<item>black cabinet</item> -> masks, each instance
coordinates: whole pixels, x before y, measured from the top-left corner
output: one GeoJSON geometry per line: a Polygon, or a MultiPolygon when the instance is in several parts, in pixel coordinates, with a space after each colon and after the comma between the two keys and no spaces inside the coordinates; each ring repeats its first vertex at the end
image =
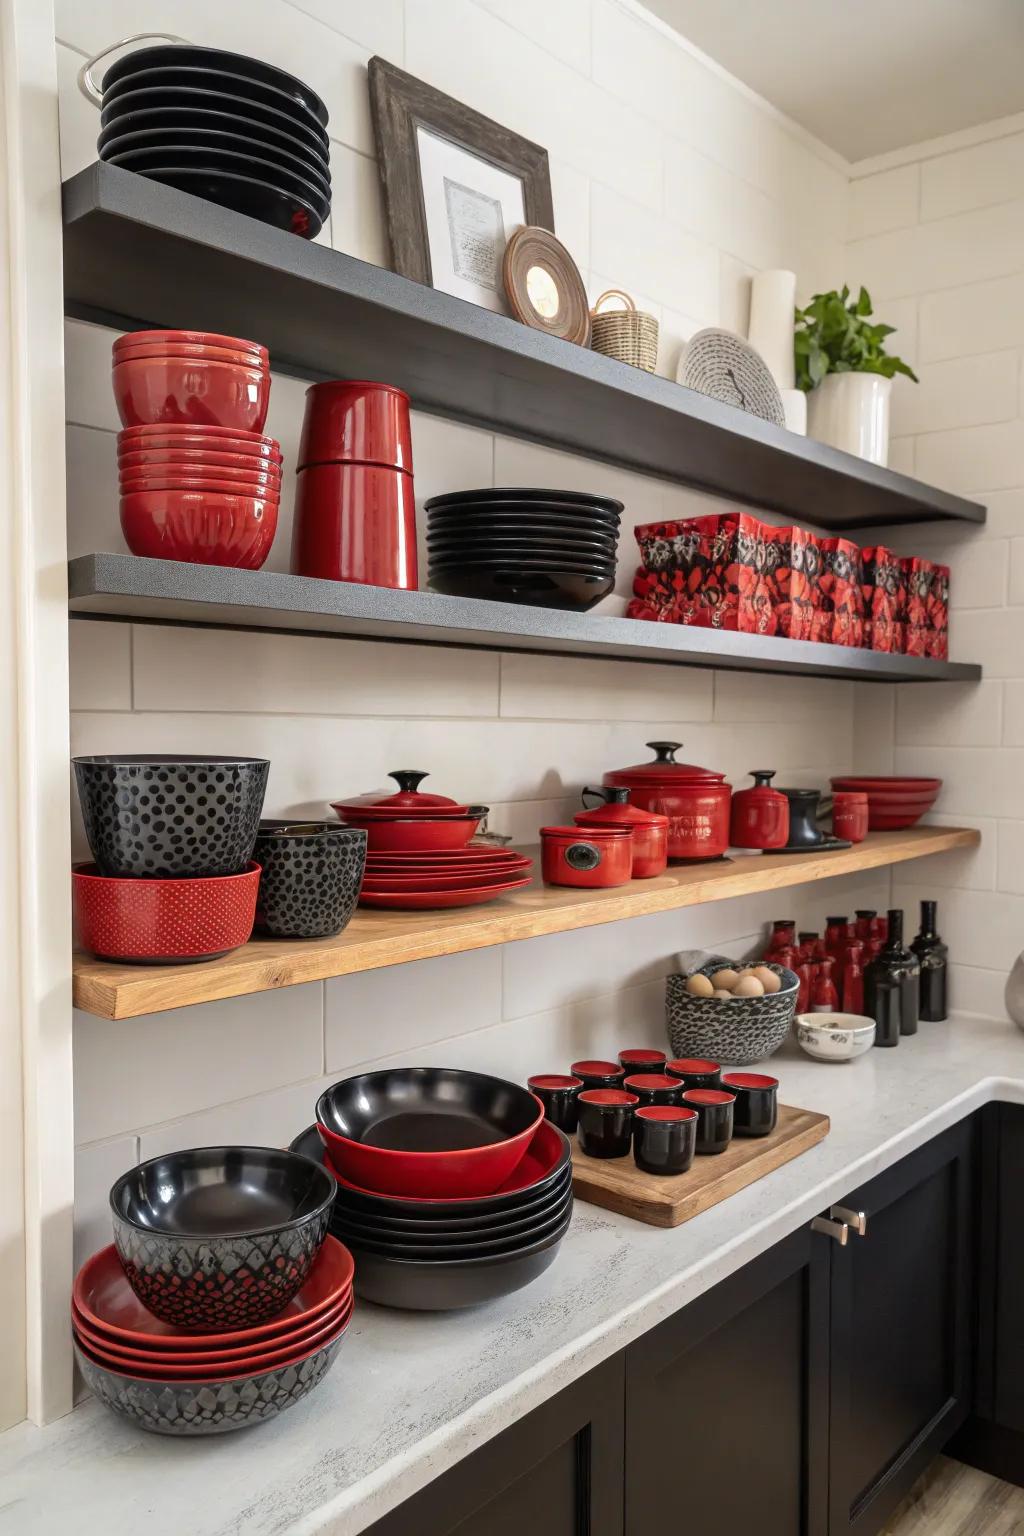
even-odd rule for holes
{"type": "Polygon", "coordinates": [[[365,1536],[622,1536],[623,1486],[623,1355],[619,1354],[498,1435],[369,1529],[365,1536]]]}
{"type": "Polygon", "coordinates": [[[867,1215],[865,1235],[851,1235],[845,1248],[833,1244],[831,1258],[829,1536],[875,1532],[929,1462],[968,1416],[972,1392],[972,1124],[965,1121],[851,1194],[842,1203],[867,1215]]]}
{"type": "Polygon", "coordinates": [[[626,1352],[625,1536],[644,1536],[663,1527],[673,1507],[686,1512],[679,1519],[694,1531],[757,1531],[759,1536],[824,1536],[826,1529],[828,1390],[827,1386],[829,1241],[807,1227],[786,1240],[643,1337],[626,1352]]]}

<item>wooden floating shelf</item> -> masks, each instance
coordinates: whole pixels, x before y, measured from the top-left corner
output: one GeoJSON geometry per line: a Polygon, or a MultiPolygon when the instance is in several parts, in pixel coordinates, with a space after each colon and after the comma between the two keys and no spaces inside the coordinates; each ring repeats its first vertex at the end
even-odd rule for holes
{"type": "Polygon", "coordinates": [[[542,608],[320,580],[271,571],[247,571],[108,553],[80,556],[69,563],[69,597],[72,616],[265,629],[437,645],[573,655],[655,663],[884,682],[977,681],[981,667],[804,641],[634,620],[616,616],[560,612],[542,608]]]}
{"type": "Polygon", "coordinates": [[[681,386],[516,323],[502,316],[119,168],[97,163],[65,182],[63,191],[65,307],[67,314],[127,329],[149,326],[211,330],[251,337],[268,345],[275,368],[309,378],[363,377],[386,380],[407,390],[416,406],[433,413],[651,474],[836,531],[942,520],[985,521],[985,507],[780,428],[681,386]]]}
{"type": "Polygon", "coordinates": [[[414,913],[360,909],[342,934],[332,939],[301,941],[257,939],[222,959],[192,965],[148,967],[107,963],[76,952],[73,969],[74,1002],[80,1009],[115,1020],[214,1000],[250,994],[445,955],[803,884],[809,881],[855,873],[980,843],[978,831],[926,825],[904,831],[873,833],[849,850],[793,855],[762,855],[700,865],[673,866],[664,876],[609,890],[580,890],[535,884],[482,907],[414,913]]]}

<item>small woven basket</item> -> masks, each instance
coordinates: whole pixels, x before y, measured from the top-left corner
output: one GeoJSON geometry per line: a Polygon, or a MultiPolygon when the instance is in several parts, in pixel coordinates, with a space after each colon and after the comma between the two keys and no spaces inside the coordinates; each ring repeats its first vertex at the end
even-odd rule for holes
{"type": "Polygon", "coordinates": [[[591,349],[648,372],[656,370],[659,338],[659,322],[655,316],[638,310],[632,298],[622,290],[610,289],[599,296],[591,311],[591,349]],[[604,313],[600,312],[603,302],[614,298],[621,300],[625,307],[604,313]]]}

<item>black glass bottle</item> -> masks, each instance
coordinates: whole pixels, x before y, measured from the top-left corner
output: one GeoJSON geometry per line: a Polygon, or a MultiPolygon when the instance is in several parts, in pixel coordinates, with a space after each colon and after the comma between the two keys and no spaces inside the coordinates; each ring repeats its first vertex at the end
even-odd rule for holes
{"type": "Polygon", "coordinates": [[[900,1036],[915,1034],[918,1027],[920,966],[917,956],[903,945],[903,911],[890,908],[888,915],[888,940],[881,950],[864,969],[865,1013],[876,1021],[876,1046],[889,1047],[898,1045],[900,1036]]]}
{"type": "Polygon", "coordinates": [[[947,994],[947,972],[948,950],[937,931],[936,924],[937,903],[933,900],[921,901],[921,929],[911,946],[920,963],[920,1019],[924,1021],[942,1021],[948,1017],[947,994]]]}

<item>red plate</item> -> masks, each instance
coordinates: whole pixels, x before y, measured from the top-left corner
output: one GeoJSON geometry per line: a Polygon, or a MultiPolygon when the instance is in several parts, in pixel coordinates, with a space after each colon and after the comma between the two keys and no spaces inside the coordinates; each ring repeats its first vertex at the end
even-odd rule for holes
{"type": "Polygon", "coordinates": [[[246,1362],[258,1353],[289,1348],[298,1348],[318,1338],[325,1330],[342,1323],[351,1309],[352,1295],[351,1289],[334,1305],[308,1322],[302,1321],[294,1330],[243,1346],[222,1349],[192,1348],[190,1336],[182,1335],[176,1349],[129,1346],[120,1338],[89,1323],[72,1301],[71,1314],[74,1331],[96,1352],[118,1357],[128,1364],[147,1365],[155,1356],[163,1363],[174,1365],[232,1366],[239,1361],[246,1362]]]}
{"type": "MultiPolygon", "coordinates": [[[[403,1202],[415,1203],[426,1208],[425,1214],[429,1214],[429,1207],[436,1204],[465,1204],[468,1216],[478,1199],[491,1200],[496,1195],[512,1194],[532,1187],[552,1172],[562,1154],[563,1145],[560,1135],[548,1121],[542,1119],[526,1152],[514,1171],[492,1194],[484,1196],[470,1196],[463,1199],[446,1198],[440,1201],[432,1197],[405,1195],[400,1197],[403,1202]]],[[[377,1200],[387,1200],[388,1196],[356,1184],[339,1174],[331,1160],[329,1151],[325,1150],[324,1156],[326,1165],[339,1185],[377,1200]]]]}
{"type": "Polygon", "coordinates": [[[922,793],[937,793],[942,786],[943,780],[935,778],[916,778],[911,776],[903,777],[837,776],[830,781],[833,789],[871,791],[916,791],[922,793]]]}
{"type": "Polygon", "coordinates": [[[361,891],[359,901],[361,906],[412,910],[452,908],[484,903],[531,883],[529,878],[488,887],[466,890],[451,890],[432,892],[361,891]]]}
{"type": "Polygon", "coordinates": [[[367,853],[367,862],[406,865],[412,868],[423,866],[457,870],[472,864],[487,867],[498,867],[505,863],[526,859],[532,862],[529,856],[510,849],[504,849],[491,851],[468,844],[464,849],[427,851],[415,850],[397,850],[367,853]]]}
{"type": "Polygon", "coordinates": [[[390,855],[368,856],[367,867],[370,872],[388,872],[404,875],[432,874],[443,875],[473,874],[482,872],[499,874],[531,867],[534,861],[527,856],[511,855],[500,860],[468,860],[464,862],[399,862],[396,856],[390,855]]]}
{"type": "MultiPolygon", "coordinates": [[[[73,1330],[78,1341],[86,1346],[91,1354],[113,1369],[127,1373],[154,1374],[160,1379],[185,1381],[218,1378],[224,1375],[255,1375],[290,1364],[295,1360],[324,1347],[347,1328],[352,1316],[354,1301],[350,1292],[348,1299],[340,1309],[326,1315],[322,1326],[303,1331],[304,1337],[279,1336],[280,1342],[276,1348],[237,1350],[231,1356],[210,1351],[197,1353],[127,1350],[105,1343],[98,1334],[73,1321],[73,1330]]],[[[268,1345],[278,1342],[270,1339],[268,1345]]]]}
{"type": "Polygon", "coordinates": [[[374,892],[473,890],[492,887],[496,884],[510,883],[524,876],[518,871],[511,871],[498,874],[489,871],[476,874],[461,873],[456,875],[442,876],[429,873],[414,875],[397,875],[392,872],[365,876],[361,887],[363,891],[374,892]]]}
{"type": "Polygon", "coordinates": [[[251,1328],[228,1332],[185,1335],[149,1312],[131,1289],[113,1244],[93,1255],[80,1269],[73,1284],[73,1302],[88,1324],[122,1344],[180,1350],[186,1337],[190,1347],[225,1348],[267,1340],[313,1320],[344,1299],[352,1285],[354,1262],[346,1247],[329,1234],[305,1283],[278,1316],[266,1323],[251,1328]]]}

